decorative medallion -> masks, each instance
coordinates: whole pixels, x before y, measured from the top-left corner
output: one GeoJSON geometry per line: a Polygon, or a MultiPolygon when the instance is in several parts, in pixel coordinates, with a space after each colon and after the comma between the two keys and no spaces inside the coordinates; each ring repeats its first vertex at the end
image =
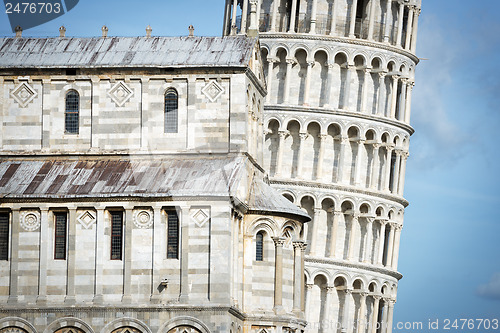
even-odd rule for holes
{"type": "Polygon", "coordinates": [[[108,96],[113,100],[115,104],[119,107],[123,106],[133,95],[133,90],[127,86],[124,82],[120,81],[115,84],[108,92],[108,96]]]}
{"type": "Polygon", "coordinates": [[[22,108],[26,107],[29,103],[33,101],[33,99],[37,97],[37,93],[31,86],[24,82],[20,84],[11,92],[11,96],[22,108]]]}
{"type": "Polygon", "coordinates": [[[200,209],[191,214],[192,221],[193,220],[198,227],[203,227],[209,219],[209,215],[208,212],[207,212],[202,209],[200,209]]]}
{"type": "Polygon", "coordinates": [[[224,93],[224,89],[217,81],[213,80],[211,80],[202,90],[203,94],[212,102],[214,102],[224,93]]]}
{"type": "Polygon", "coordinates": [[[83,213],[77,218],[77,220],[85,229],[89,229],[93,226],[96,221],[96,218],[93,212],[89,211],[87,211],[83,213]]]}
{"type": "Polygon", "coordinates": [[[139,210],[134,212],[134,223],[137,228],[146,229],[150,228],[153,224],[153,215],[151,211],[141,210],[139,210]]]}
{"type": "Polygon", "coordinates": [[[40,213],[36,211],[25,211],[21,213],[21,223],[20,223],[22,228],[27,231],[35,231],[39,229],[40,225],[40,213]]]}

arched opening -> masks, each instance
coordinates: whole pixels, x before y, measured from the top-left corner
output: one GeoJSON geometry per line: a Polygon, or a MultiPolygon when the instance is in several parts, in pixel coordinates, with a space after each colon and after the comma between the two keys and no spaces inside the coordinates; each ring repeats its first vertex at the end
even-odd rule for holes
{"type": "Polygon", "coordinates": [[[65,104],[65,134],[79,134],[79,115],[80,101],[78,92],[74,90],[71,90],[66,93],[65,104]]]}
{"type": "Polygon", "coordinates": [[[165,94],[164,113],[164,133],[178,133],[178,95],[177,91],[173,88],[168,88],[165,94]]]}

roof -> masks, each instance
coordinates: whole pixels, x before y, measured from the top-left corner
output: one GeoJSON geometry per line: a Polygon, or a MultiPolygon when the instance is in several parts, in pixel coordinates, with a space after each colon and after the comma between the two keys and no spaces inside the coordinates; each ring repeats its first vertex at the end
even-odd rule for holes
{"type": "MultiPolygon", "coordinates": [[[[158,159],[78,159],[57,159],[53,158],[28,160],[22,159],[8,159],[0,162],[0,202],[7,199],[16,200],[92,199],[141,198],[192,197],[235,197],[239,186],[244,186],[247,177],[245,164],[250,163],[247,157],[189,157],[174,156],[158,159]]],[[[242,202],[246,202],[249,210],[253,211],[294,215],[301,220],[310,220],[309,216],[261,180],[254,176],[249,198],[237,198],[242,202]]]]}
{"type": "Polygon", "coordinates": [[[233,36],[231,37],[118,37],[82,38],[0,38],[0,68],[104,68],[108,67],[135,68],[152,67],[156,68],[171,67],[248,67],[257,39],[244,36],[233,36]]]}

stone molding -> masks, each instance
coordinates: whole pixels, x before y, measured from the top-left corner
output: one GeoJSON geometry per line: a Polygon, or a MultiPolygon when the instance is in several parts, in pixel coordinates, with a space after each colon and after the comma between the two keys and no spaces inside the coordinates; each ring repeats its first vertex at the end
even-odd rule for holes
{"type": "Polygon", "coordinates": [[[22,211],[20,215],[20,224],[22,228],[26,231],[30,232],[35,231],[39,229],[41,224],[40,218],[40,214],[38,211],[30,210],[28,211],[22,211]]]}

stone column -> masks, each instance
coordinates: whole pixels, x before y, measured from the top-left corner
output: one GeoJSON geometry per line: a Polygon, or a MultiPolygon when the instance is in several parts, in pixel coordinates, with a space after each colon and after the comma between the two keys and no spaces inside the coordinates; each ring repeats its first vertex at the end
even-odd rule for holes
{"type": "Polygon", "coordinates": [[[240,33],[242,34],[246,34],[247,26],[248,8],[248,1],[250,0],[243,0],[243,5],[242,12],[240,33]]]}
{"type": "Polygon", "coordinates": [[[49,213],[47,208],[41,208],[41,214],[40,237],[40,252],[39,259],[40,263],[39,270],[39,290],[37,299],[36,303],[39,304],[46,305],[47,299],[47,271],[50,249],[52,248],[49,239],[49,213]]]}
{"type": "Polygon", "coordinates": [[[303,273],[305,273],[301,270],[302,264],[302,250],[305,246],[305,244],[302,240],[293,242],[294,252],[294,278],[293,301],[293,312],[297,314],[302,312],[302,290],[303,282],[302,284],[303,277],[303,273]]]}
{"type": "Polygon", "coordinates": [[[162,230],[161,222],[161,218],[162,214],[161,206],[155,206],[153,209],[153,218],[152,247],[152,254],[151,277],[151,294],[150,299],[152,303],[158,304],[160,303],[161,295],[165,295],[165,293],[160,295],[161,291],[157,288],[159,283],[162,279],[159,268],[163,260],[162,248],[162,244],[166,242],[162,234],[165,234],[165,230],[162,230]]]}
{"type": "Polygon", "coordinates": [[[124,234],[123,261],[123,292],[122,303],[129,303],[132,301],[131,292],[132,258],[132,243],[133,217],[133,213],[132,209],[126,209],[124,216],[124,234]]]}
{"type": "Polygon", "coordinates": [[[352,76],[352,72],[356,72],[355,66],[348,65],[347,70],[346,80],[345,91],[342,105],[342,109],[347,110],[351,109],[350,108],[350,98],[351,84],[352,84],[351,80],[352,76]]]}
{"type": "Polygon", "coordinates": [[[361,98],[360,112],[365,113],[370,113],[368,112],[367,111],[366,105],[367,99],[367,83],[368,79],[371,75],[370,74],[370,70],[366,68],[362,70],[364,74],[363,77],[362,89],[361,98]]]}
{"type": "Polygon", "coordinates": [[[421,10],[420,8],[415,7],[414,12],[414,16],[413,29],[411,42],[410,51],[414,53],[416,52],[416,47],[418,28],[418,23],[419,17],[421,10]]]}
{"type": "Polygon", "coordinates": [[[326,134],[320,134],[318,135],[319,141],[319,149],[317,165],[316,176],[316,180],[318,181],[322,179],[323,162],[324,156],[325,144],[326,138],[329,136],[326,134]]]}
{"type": "Polygon", "coordinates": [[[387,258],[386,265],[384,265],[388,268],[392,268],[392,262],[394,246],[395,227],[395,223],[391,222],[389,224],[389,234],[388,239],[387,258]]]}
{"type": "Polygon", "coordinates": [[[304,105],[309,105],[310,88],[311,82],[311,68],[314,66],[315,62],[310,60],[308,60],[306,66],[306,76],[304,94],[304,105]]]}
{"type": "Polygon", "coordinates": [[[391,92],[391,107],[390,118],[395,120],[397,102],[398,88],[398,81],[400,77],[397,75],[392,75],[393,83],[392,89],[391,92]]]}
{"type": "Polygon", "coordinates": [[[257,16],[257,6],[258,0],[250,0],[250,18],[249,35],[254,34],[258,34],[259,26],[259,22],[257,16]]]}
{"type": "Polygon", "coordinates": [[[335,68],[336,64],[334,63],[327,63],[326,65],[328,68],[327,84],[327,88],[326,99],[324,107],[329,107],[331,102],[331,93],[332,89],[331,88],[333,84],[333,69],[335,68]]]}
{"type": "Polygon", "coordinates": [[[372,314],[372,319],[371,323],[372,323],[371,329],[371,333],[377,333],[379,307],[381,298],[381,296],[377,295],[372,295],[373,299],[374,297],[374,302],[372,314]]]}
{"type": "Polygon", "coordinates": [[[95,249],[96,258],[95,269],[94,284],[95,282],[95,294],[93,300],[93,304],[98,305],[102,305],[104,301],[103,298],[103,284],[102,282],[104,274],[104,258],[106,255],[104,252],[103,246],[105,234],[105,225],[104,220],[105,212],[103,207],[96,207],[97,212],[96,213],[97,218],[95,228],[96,228],[95,249]]]}
{"type": "Polygon", "coordinates": [[[406,51],[407,50],[410,51],[411,42],[412,34],[412,30],[414,14],[414,6],[409,6],[409,11],[407,23],[406,34],[406,38],[404,47],[406,51]]]}
{"type": "Polygon", "coordinates": [[[306,301],[305,308],[306,320],[309,321],[310,319],[311,300],[312,295],[312,289],[314,285],[312,284],[306,284],[306,301]]]}
{"type": "Polygon", "coordinates": [[[189,215],[190,207],[181,207],[180,222],[181,235],[180,254],[181,277],[180,284],[180,294],[179,301],[182,303],[187,303],[189,300],[190,289],[189,286],[189,240],[190,219],[189,215]]]}
{"type": "Polygon", "coordinates": [[[330,31],[330,35],[336,35],[336,30],[337,12],[337,1],[334,1],[333,3],[332,14],[330,31]]]}
{"type": "Polygon", "coordinates": [[[305,312],[306,307],[306,303],[305,276],[304,274],[305,270],[305,254],[307,246],[305,242],[301,248],[301,273],[302,271],[301,278],[301,306],[302,312],[305,312]]]}
{"type": "Polygon", "coordinates": [[[355,38],[355,32],[356,14],[357,4],[358,0],[352,0],[351,9],[349,33],[349,38],[355,38]]]}
{"type": "Polygon", "coordinates": [[[273,0],[272,8],[271,23],[271,32],[276,32],[276,24],[278,16],[278,9],[280,0],[273,0]]]}
{"type": "Polygon", "coordinates": [[[317,1],[319,0],[312,0],[311,19],[311,24],[309,33],[312,34],[316,34],[316,28],[317,10],[317,1]]]}
{"type": "Polygon", "coordinates": [[[370,188],[373,189],[378,189],[378,185],[377,176],[379,170],[380,164],[379,154],[380,144],[376,143],[374,144],[373,145],[373,158],[371,174],[370,181],[370,188]]]}
{"type": "Polygon", "coordinates": [[[297,173],[297,178],[303,178],[302,172],[303,166],[304,146],[304,142],[307,137],[308,137],[308,133],[299,133],[299,150],[298,154],[297,173]]]}
{"type": "Polygon", "coordinates": [[[383,315],[381,332],[383,333],[387,333],[388,314],[388,298],[383,297],[384,304],[383,307],[383,312],[382,310],[383,315]]]}
{"type": "Polygon", "coordinates": [[[412,95],[412,91],[414,86],[414,82],[409,81],[407,85],[407,94],[405,110],[404,121],[405,123],[410,124],[411,105],[412,95]]]}
{"type": "Polygon", "coordinates": [[[319,224],[320,214],[323,208],[319,207],[315,207],[314,209],[314,213],[311,240],[309,255],[314,256],[316,255],[317,247],[317,241],[319,224]]]}
{"type": "Polygon", "coordinates": [[[385,220],[379,220],[379,222],[381,226],[379,236],[379,250],[377,254],[378,254],[377,265],[383,266],[383,256],[385,244],[385,232],[387,221],[385,220]]]}
{"type": "Polygon", "coordinates": [[[341,331],[343,333],[352,333],[352,323],[351,323],[349,315],[350,311],[350,306],[352,299],[352,289],[346,289],[344,290],[345,294],[345,297],[343,319],[341,331]]]}
{"type": "Polygon", "coordinates": [[[377,111],[376,113],[381,116],[385,116],[385,108],[383,108],[383,104],[385,95],[385,88],[385,78],[387,74],[386,72],[380,72],[378,73],[379,77],[379,86],[377,102],[378,102],[377,111]]]}
{"type": "Polygon", "coordinates": [[[278,151],[277,155],[276,176],[281,176],[282,168],[283,153],[285,140],[286,136],[290,133],[287,131],[278,131],[279,139],[278,151]]]}
{"type": "Polygon", "coordinates": [[[358,140],[358,150],[354,167],[355,168],[354,175],[355,173],[355,178],[354,185],[359,186],[361,182],[361,174],[362,166],[366,166],[366,163],[363,163],[363,158],[366,154],[365,153],[366,151],[364,146],[365,140],[358,140]]]}
{"type": "Polygon", "coordinates": [[[283,313],[282,300],[283,276],[283,249],[284,239],[279,237],[274,237],[273,240],[275,244],[275,266],[274,301],[274,311],[278,314],[283,313]]]}
{"type": "Polygon", "coordinates": [[[363,263],[369,263],[372,261],[370,260],[369,259],[371,250],[373,247],[373,225],[374,217],[366,217],[367,225],[367,234],[365,240],[365,245],[363,253],[363,263]]]}
{"type": "Polygon", "coordinates": [[[67,258],[67,285],[66,296],[64,302],[68,304],[74,304],[76,301],[76,291],[75,287],[76,269],[76,208],[70,208],[68,212],[68,238],[67,249],[68,253],[67,258]]]}
{"type": "Polygon", "coordinates": [[[367,297],[367,293],[365,292],[361,292],[359,293],[360,297],[360,306],[358,319],[357,326],[357,333],[363,333],[366,331],[367,321],[366,301],[367,297]]]}
{"type": "Polygon", "coordinates": [[[386,148],[386,161],[385,165],[386,171],[385,169],[384,188],[383,186],[384,191],[389,191],[390,174],[391,170],[392,162],[392,150],[394,149],[392,146],[388,145],[384,148],[386,148]]]}
{"type": "Polygon", "coordinates": [[[356,234],[356,226],[359,225],[359,218],[357,215],[353,215],[351,221],[351,226],[349,238],[348,247],[348,259],[349,261],[353,261],[355,260],[354,255],[354,250],[355,240],[357,239],[356,234]]]}
{"type": "Polygon", "coordinates": [[[375,6],[376,0],[371,0],[370,3],[370,14],[369,19],[368,38],[369,40],[373,40],[374,27],[375,19],[375,6]]]}
{"type": "Polygon", "coordinates": [[[398,194],[399,182],[400,174],[401,160],[402,156],[402,152],[398,150],[396,150],[396,159],[394,171],[393,182],[392,192],[395,194],[398,194]]]}
{"type": "Polygon", "coordinates": [[[287,67],[286,72],[285,80],[284,93],[284,104],[289,104],[290,88],[290,84],[292,71],[292,67],[295,62],[296,61],[292,58],[286,58],[287,67]]]}
{"type": "Polygon", "coordinates": [[[409,156],[408,152],[404,152],[402,155],[402,164],[400,176],[399,191],[399,195],[403,196],[404,194],[405,177],[406,171],[407,160],[409,156]]]}
{"type": "Polygon", "coordinates": [[[403,121],[405,118],[406,96],[406,95],[408,80],[405,78],[403,78],[402,81],[402,88],[400,97],[399,110],[398,119],[396,120],[403,121]]]}
{"type": "Polygon", "coordinates": [[[335,210],[333,213],[334,214],[333,218],[331,234],[330,243],[330,248],[329,257],[331,258],[335,258],[336,256],[336,243],[337,233],[340,216],[343,214],[342,211],[335,210]]]}
{"type": "Polygon", "coordinates": [[[229,26],[231,10],[231,2],[230,0],[226,0],[225,3],[224,22],[223,32],[223,36],[225,36],[229,35],[229,26]]]}
{"type": "Polygon", "coordinates": [[[20,212],[18,208],[13,209],[11,214],[12,218],[11,225],[12,226],[11,231],[10,258],[10,266],[9,295],[7,303],[18,303],[19,283],[18,281],[19,279],[18,271],[19,267],[19,256],[20,234],[20,212]]]}
{"type": "Polygon", "coordinates": [[[387,321],[387,328],[386,333],[392,333],[393,320],[394,306],[395,301],[393,299],[389,299],[388,302],[387,321]]]}
{"type": "Polygon", "coordinates": [[[237,33],[236,21],[237,17],[237,0],[233,0],[232,14],[231,23],[231,27],[230,32],[231,30],[231,35],[233,35],[237,33]]]}
{"type": "MultiPolygon", "coordinates": [[[[329,324],[336,324],[336,318],[333,318],[333,314],[332,313],[333,311],[332,306],[333,304],[332,295],[335,291],[336,293],[336,288],[333,286],[327,286],[326,289],[325,311],[324,312],[326,315],[325,321],[329,324]]],[[[333,329],[331,326],[329,328],[333,329]]]]}
{"type": "Polygon", "coordinates": [[[390,30],[392,23],[392,0],[387,0],[386,5],[387,11],[385,17],[384,37],[383,42],[385,43],[389,43],[390,41],[390,30]]]}
{"type": "Polygon", "coordinates": [[[393,270],[397,271],[398,267],[399,250],[400,246],[400,241],[402,229],[403,226],[400,224],[396,224],[395,226],[396,230],[395,235],[395,242],[393,252],[392,266],[393,270]]]}
{"type": "Polygon", "coordinates": [[[339,160],[338,169],[337,182],[344,184],[345,182],[343,173],[344,169],[344,163],[345,147],[349,142],[349,138],[341,136],[340,138],[341,142],[340,147],[339,160]]]}
{"type": "Polygon", "coordinates": [[[292,4],[290,21],[290,26],[288,32],[291,33],[295,33],[296,15],[297,4],[297,0],[292,0],[292,4]]]}
{"type": "Polygon", "coordinates": [[[397,31],[397,37],[395,46],[402,47],[402,35],[404,8],[405,6],[403,2],[400,3],[400,4],[398,16],[397,31]]]}
{"type": "Polygon", "coordinates": [[[272,82],[274,78],[274,63],[278,61],[274,58],[270,57],[267,58],[268,64],[268,72],[267,85],[268,93],[266,97],[266,98],[267,103],[271,103],[270,102],[272,87],[272,82]]]}

